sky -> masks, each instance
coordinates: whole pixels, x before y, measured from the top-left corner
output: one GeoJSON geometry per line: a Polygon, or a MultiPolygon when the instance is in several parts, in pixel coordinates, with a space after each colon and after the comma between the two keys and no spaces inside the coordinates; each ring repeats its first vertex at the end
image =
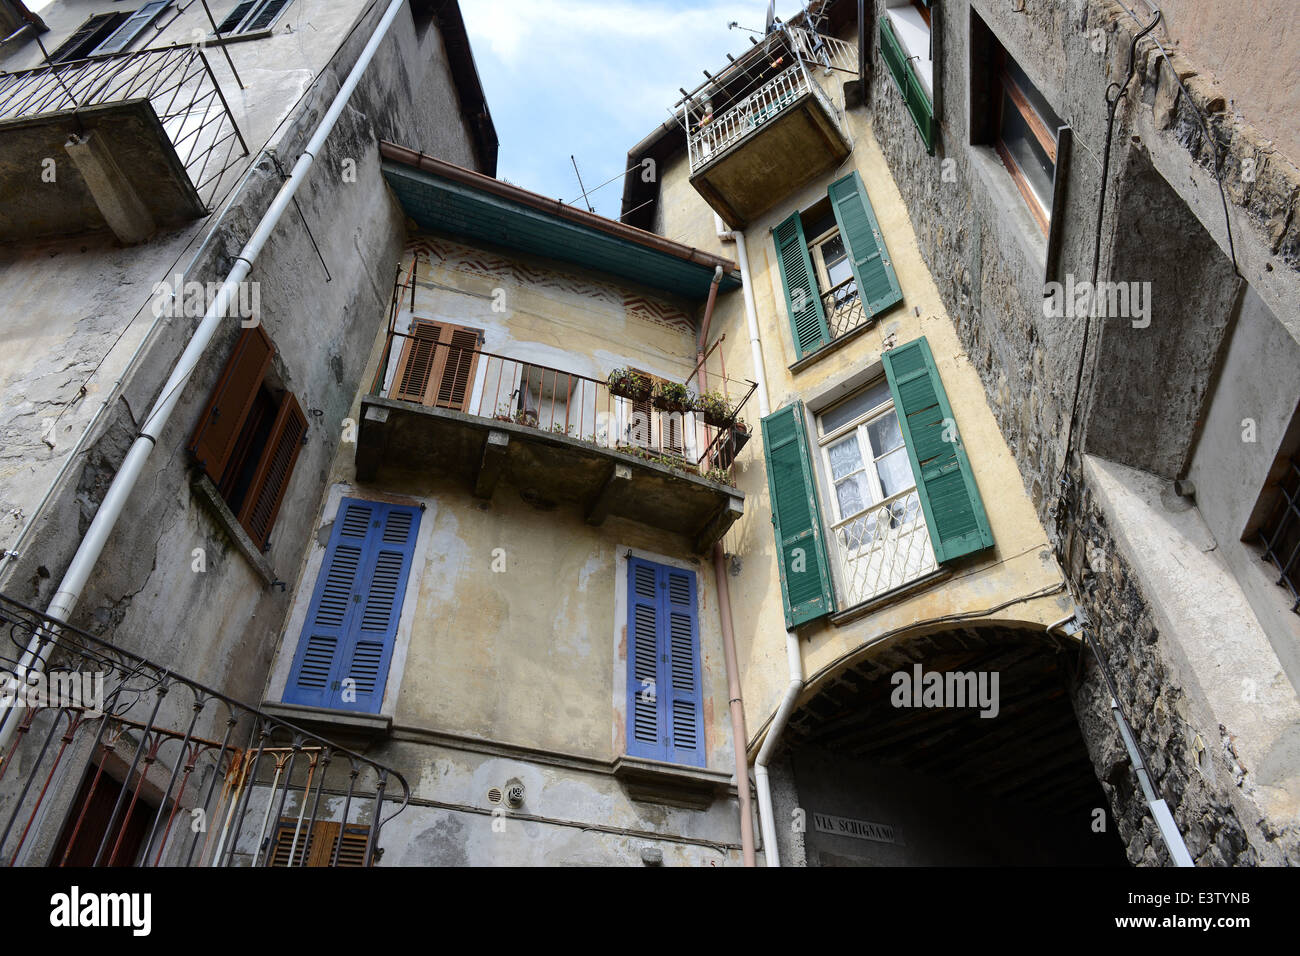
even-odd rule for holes
{"type": "MultiPolygon", "coordinates": [[[[498,177],[544,195],[582,206],[581,192],[570,156],[574,157],[596,212],[611,218],[620,216],[622,174],[628,151],[670,116],[670,108],[680,97],[679,87],[691,90],[704,80],[702,69],[715,73],[726,65],[726,53],[737,55],[750,47],[749,37],[763,29],[769,0],[459,0],[500,143],[498,177]]],[[[777,15],[787,20],[801,8],[800,0],[776,0],[777,15]]],[[[28,9],[39,10],[53,0],[27,0],[28,9]]]]}
{"type": "MultiPolygon", "coordinates": [[[[761,32],[766,16],[767,0],[459,0],[500,143],[498,177],[544,195],[582,206],[581,193],[570,156],[574,156],[596,212],[613,219],[619,216],[626,157],[629,150],[670,116],[670,108],[681,97],[679,87],[691,90],[704,80],[703,69],[716,73],[727,64],[725,53],[736,55],[749,48],[749,30],[727,28],[730,21],[761,32]]],[[[787,19],[800,9],[799,0],[777,0],[777,15],[787,19]]]]}

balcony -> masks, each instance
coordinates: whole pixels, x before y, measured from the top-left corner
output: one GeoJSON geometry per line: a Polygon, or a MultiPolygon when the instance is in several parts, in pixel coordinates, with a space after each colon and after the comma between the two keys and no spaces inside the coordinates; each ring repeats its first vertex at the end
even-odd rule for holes
{"type": "Polygon", "coordinates": [[[685,130],[693,186],[732,228],[741,228],[795,190],[836,167],[847,157],[852,147],[836,108],[816,79],[816,75],[856,77],[856,54],[852,47],[840,40],[788,26],[772,34],[675,106],[685,130]]]}
{"type": "Polygon", "coordinates": [[[19,705],[0,709],[0,726],[7,718],[14,728],[12,743],[0,753],[0,866],[164,866],[357,867],[374,865],[383,854],[382,829],[409,804],[409,787],[399,773],[265,712],[246,705],[85,632],[57,623],[19,602],[0,595],[0,697],[19,705]]]}
{"type": "Polygon", "coordinates": [[[861,513],[835,524],[831,529],[830,548],[837,573],[841,608],[852,608],[904,587],[937,571],[938,567],[917,491],[913,488],[889,498],[861,513]]]}
{"type": "Polygon", "coordinates": [[[619,385],[479,349],[476,336],[445,341],[427,326],[413,334],[389,332],[381,369],[363,402],[356,456],[357,478],[363,482],[418,471],[452,478],[481,499],[490,499],[502,482],[514,487],[525,501],[538,507],[575,506],[593,526],[613,515],[687,536],[698,553],[708,550],[743,512],[743,497],[734,486],[734,459],[750,433],[735,421],[756,385],[736,382],[706,368],[718,344],[686,383],[688,389],[720,395],[728,413],[716,426],[691,407],[657,407],[651,394],[625,395],[619,385]]]}
{"type": "Polygon", "coordinates": [[[0,76],[0,241],[46,238],[109,228],[126,244],[142,241],[158,229],[177,226],[206,214],[248,150],[204,52],[196,47],[170,47],[78,60],[0,76]]]}

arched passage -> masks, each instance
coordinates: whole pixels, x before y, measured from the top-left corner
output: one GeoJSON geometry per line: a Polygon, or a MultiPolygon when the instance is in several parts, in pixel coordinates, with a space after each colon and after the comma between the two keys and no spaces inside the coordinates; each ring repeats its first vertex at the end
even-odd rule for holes
{"type": "Polygon", "coordinates": [[[1075,647],[1047,636],[1042,630],[1000,625],[979,625],[899,638],[850,656],[813,680],[813,692],[791,716],[776,768],[776,800],[783,859],[815,865],[1125,864],[1124,852],[1075,718],[1069,685],[1078,657],[1075,647]],[[783,828],[781,816],[794,822],[783,828]]]}

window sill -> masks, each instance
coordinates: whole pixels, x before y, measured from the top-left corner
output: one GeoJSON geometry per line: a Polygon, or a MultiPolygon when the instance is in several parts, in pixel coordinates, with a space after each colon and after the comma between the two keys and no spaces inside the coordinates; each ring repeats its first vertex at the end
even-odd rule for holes
{"type": "Polygon", "coordinates": [[[615,760],[612,773],[627,789],[629,797],[635,801],[647,802],[698,810],[708,809],[717,797],[726,792],[731,782],[732,775],[702,768],[671,764],[623,755],[615,760]]]}
{"type": "Polygon", "coordinates": [[[848,344],[869,329],[874,328],[878,321],[878,316],[865,322],[787,367],[792,374],[797,374],[805,370],[830,354],[848,344]]]}
{"type": "Polygon", "coordinates": [[[269,587],[278,580],[274,569],[265,555],[258,550],[209,477],[201,471],[196,471],[191,478],[191,491],[206,507],[219,526],[223,529],[233,545],[243,556],[258,576],[262,579],[265,586],[269,587]]]}
{"type": "Polygon", "coordinates": [[[319,733],[332,742],[347,746],[372,743],[389,735],[392,728],[392,717],[384,715],[342,710],[332,710],[264,700],[260,709],[268,715],[307,730],[319,733]]]}
{"type": "MultiPolygon", "coordinates": [[[[990,207],[988,218],[992,221],[997,232],[1020,247],[1026,262],[1033,264],[1038,275],[1045,274],[1047,261],[1047,236],[1043,233],[1009,171],[994,148],[987,145],[974,145],[971,150],[972,165],[990,207]]],[[[1000,248],[1005,248],[1009,243],[1004,242],[1000,248]]]]}
{"type": "Polygon", "coordinates": [[[204,41],[204,46],[211,47],[267,38],[272,36],[274,32],[273,27],[261,30],[225,36],[209,35],[204,41]]]}
{"type": "Polygon", "coordinates": [[[925,589],[951,576],[951,570],[943,566],[931,573],[860,603],[829,615],[830,623],[834,626],[845,626],[878,609],[883,606],[925,589]]]}

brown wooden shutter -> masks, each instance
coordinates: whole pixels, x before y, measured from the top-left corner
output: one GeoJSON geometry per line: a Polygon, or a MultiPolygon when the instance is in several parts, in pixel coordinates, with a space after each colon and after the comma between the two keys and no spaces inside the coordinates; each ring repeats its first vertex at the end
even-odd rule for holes
{"type": "Polygon", "coordinates": [[[265,547],[279,510],[306,433],[307,425],[305,417],[295,397],[286,390],[273,426],[247,494],[238,519],[259,549],[265,547]]]}
{"type": "Polygon", "coordinates": [[[478,331],[444,323],[416,319],[404,344],[390,397],[435,407],[468,412],[481,339],[478,331]]]}
{"type": "Polygon", "coordinates": [[[197,426],[188,448],[215,484],[220,485],[241,431],[275,351],[273,344],[260,325],[243,331],[221,375],[197,426]]]}
{"type": "Polygon", "coordinates": [[[443,361],[437,371],[436,407],[446,408],[462,411],[468,411],[478,356],[479,335],[476,331],[450,326],[443,326],[443,340],[447,347],[439,350],[443,355],[443,361]]]}
{"type": "MultiPolygon", "coordinates": [[[[307,867],[331,867],[341,824],[333,821],[318,821],[308,834],[307,820],[300,823],[294,817],[281,817],[269,860],[271,867],[301,866],[304,853],[307,867]],[[295,831],[297,835],[296,847],[294,839],[295,831]],[[290,848],[294,851],[290,860],[290,848]]],[[[363,825],[349,824],[344,831],[342,842],[338,849],[337,867],[363,867],[369,828],[363,825]]]]}
{"type": "Polygon", "coordinates": [[[399,361],[394,386],[389,397],[402,400],[423,403],[435,362],[441,327],[434,323],[416,319],[410,330],[410,337],[405,339],[399,361]]]}

